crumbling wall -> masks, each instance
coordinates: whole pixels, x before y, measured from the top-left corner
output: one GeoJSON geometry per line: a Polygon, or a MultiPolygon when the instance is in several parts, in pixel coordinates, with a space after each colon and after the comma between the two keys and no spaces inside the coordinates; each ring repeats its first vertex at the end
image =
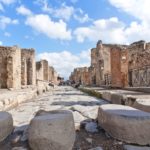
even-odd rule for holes
{"type": "Polygon", "coordinates": [[[21,52],[20,48],[16,46],[12,47],[8,47],[0,46],[0,69],[1,67],[0,72],[0,88],[20,88],[21,86],[21,52]]]}
{"type": "Polygon", "coordinates": [[[35,50],[33,49],[22,49],[21,52],[21,81],[22,85],[35,85],[36,83],[36,72],[35,57],[35,50]]]}
{"type": "Polygon", "coordinates": [[[48,61],[46,60],[42,60],[38,62],[36,62],[36,69],[37,79],[42,80],[49,81],[49,70],[48,61]]]}
{"type": "Polygon", "coordinates": [[[122,87],[121,71],[121,50],[117,48],[112,48],[111,51],[111,86],[116,87],[122,87]]]}
{"type": "Polygon", "coordinates": [[[49,68],[49,81],[54,81],[54,69],[51,65],[49,68]]]}
{"type": "Polygon", "coordinates": [[[111,66],[110,57],[110,53],[111,47],[108,45],[102,44],[102,40],[101,42],[98,42],[97,44],[96,51],[95,49],[96,53],[95,57],[97,58],[92,57],[91,60],[93,63],[94,61],[95,67],[94,65],[95,69],[96,83],[97,86],[104,85],[108,85],[110,81],[109,81],[108,77],[109,79],[111,67],[109,66],[111,66]]]}
{"type": "Polygon", "coordinates": [[[138,41],[140,42],[136,42],[130,45],[128,49],[129,51],[129,85],[134,87],[149,86],[150,86],[150,54],[150,46],[149,42],[148,44],[144,41],[138,41]]]}

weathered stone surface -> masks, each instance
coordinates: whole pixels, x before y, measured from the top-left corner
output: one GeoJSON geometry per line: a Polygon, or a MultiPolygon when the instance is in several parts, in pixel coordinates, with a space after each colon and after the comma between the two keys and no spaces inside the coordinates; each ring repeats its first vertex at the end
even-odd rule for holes
{"type": "Polygon", "coordinates": [[[124,102],[124,101],[125,98],[123,94],[113,93],[111,96],[111,102],[114,104],[123,104],[124,102]]]}
{"type": "Polygon", "coordinates": [[[150,114],[133,108],[128,106],[117,105],[113,104],[106,104],[108,105],[103,105],[99,107],[98,118],[99,125],[103,128],[112,136],[117,139],[124,141],[128,143],[133,143],[141,145],[145,145],[150,144],[150,125],[149,127],[150,121],[150,114]]]}
{"type": "Polygon", "coordinates": [[[6,112],[0,112],[0,143],[2,141],[12,132],[13,128],[13,120],[11,114],[10,114],[6,112]]]}
{"type": "Polygon", "coordinates": [[[146,112],[150,112],[150,99],[136,99],[135,103],[134,103],[133,107],[146,112]]]}
{"type": "Polygon", "coordinates": [[[29,150],[27,148],[21,147],[16,147],[12,148],[12,150],[29,150]]]}
{"type": "Polygon", "coordinates": [[[91,150],[103,150],[102,147],[95,147],[97,148],[88,149],[91,150]]]}
{"type": "Polygon", "coordinates": [[[111,96],[112,92],[107,91],[109,92],[106,91],[104,92],[102,92],[102,98],[108,101],[111,101],[111,96]]]}
{"type": "Polygon", "coordinates": [[[30,147],[34,150],[71,150],[73,146],[75,139],[75,131],[73,117],[72,113],[69,111],[56,111],[46,112],[42,111],[36,114],[38,115],[31,121],[29,129],[29,135],[28,140],[29,138],[29,143],[30,147]]]}
{"type": "Polygon", "coordinates": [[[79,113],[80,112],[74,111],[73,114],[75,125],[75,129],[78,130],[80,129],[80,123],[88,118],[85,117],[83,116],[79,113]]]}
{"type": "Polygon", "coordinates": [[[150,147],[148,147],[142,146],[144,147],[138,146],[129,145],[125,145],[123,146],[124,150],[150,150],[150,147]]]}
{"type": "Polygon", "coordinates": [[[93,107],[89,106],[84,106],[78,105],[74,105],[71,109],[79,112],[85,117],[92,119],[96,119],[97,117],[98,111],[98,107],[100,106],[91,106],[93,107]]]}
{"type": "Polygon", "coordinates": [[[96,122],[87,122],[85,126],[85,129],[87,132],[94,133],[98,132],[98,126],[96,122]]]}

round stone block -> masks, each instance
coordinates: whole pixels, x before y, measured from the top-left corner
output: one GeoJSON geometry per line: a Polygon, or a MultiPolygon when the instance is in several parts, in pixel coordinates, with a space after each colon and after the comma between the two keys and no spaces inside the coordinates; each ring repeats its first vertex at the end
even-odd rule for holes
{"type": "Polygon", "coordinates": [[[100,126],[113,137],[120,140],[124,141],[128,143],[132,143],[142,145],[149,145],[150,143],[150,113],[144,112],[131,107],[127,106],[112,104],[105,104],[107,105],[102,105],[99,107],[98,116],[98,121],[100,126]]]}
{"type": "Polygon", "coordinates": [[[13,122],[12,115],[7,112],[0,112],[0,142],[4,140],[10,133],[11,135],[11,133],[13,129],[13,122]]]}
{"type": "Polygon", "coordinates": [[[51,112],[39,111],[39,112],[35,118],[33,118],[30,124],[29,130],[29,134],[28,138],[29,140],[29,144],[32,150],[72,150],[74,144],[75,138],[75,130],[73,116],[71,112],[69,111],[61,110],[63,111],[57,110],[59,111],[49,111],[51,112]]]}

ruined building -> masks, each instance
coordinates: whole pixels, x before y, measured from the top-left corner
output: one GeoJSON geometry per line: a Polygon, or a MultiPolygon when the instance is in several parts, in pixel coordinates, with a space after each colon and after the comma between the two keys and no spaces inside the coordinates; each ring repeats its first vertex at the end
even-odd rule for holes
{"type": "Polygon", "coordinates": [[[51,66],[50,67],[47,60],[42,60],[37,62],[36,63],[36,72],[37,80],[40,80],[52,82],[56,84],[58,84],[58,75],[54,68],[51,66]]]}
{"type": "Polygon", "coordinates": [[[50,68],[48,64],[48,61],[44,60],[41,61],[36,63],[35,60],[35,50],[33,49],[22,49],[17,46],[9,47],[0,46],[0,88],[10,88],[19,89],[23,86],[31,85],[35,86],[37,82],[36,81],[38,80],[50,82],[48,81],[50,80],[55,82],[53,83],[57,82],[57,78],[58,76],[55,70],[50,68]]]}
{"type": "Polygon", "coordinates": [[[35,85],[36,83],[36,76],[35,67],[36,69],[35,62],[35,50],[33,49],[22,49],[21,52],[21,84],[24,85],[35,85]]]}
{"type": "Polygon", "coordinates": [[[102,41],[98,41],[96,47],[96,48],[91,49],[91,65],[88,69],[88,74],[86,77],[84,76],[81,68],[79,69],[74,69],[74,71],[71,75],[70,79],[75,81],[75,83],[79,81],[85,85],[87,84],[83,81],[88,80],[89,85],[103,86],[120,87],[129,87],[127,86],[133,87],[150,86],[150,75],[149,77],[150,70],[150,66],[149,68],[150,63],[149,58],[150,60],[150,43],[145,43],[147,42],[143,41],[136,42],[130,45],[124,45],[106,44],[102,44],[102,41]],[[83,78],[80,77],[83,76],[83,78]]]}
{"type": "Polygon", "coordinates": [[[48,61],[46,60],[43,60],[36,62],[36,73],[37,79],[42,80],[48,81],[49,80],[48,77],[48,72],[49,68],[48,61]]]}
{"type": "Polygon", "coordinates": [[[89,69],[88,67],[80,67],[82,68],[77,68],[73,70],[75,71],[71,74],[70,79],[70,80],[74,80],[76,83],[80,83],[84,85],[90,85],[90,82],[89,69]]]}
{"type": "Polygon", "coordinates": [[[21,86],[21,49],[18,47],[17,46],[9,47],[0,46],[0,88],[20,88],[21,86]]]}

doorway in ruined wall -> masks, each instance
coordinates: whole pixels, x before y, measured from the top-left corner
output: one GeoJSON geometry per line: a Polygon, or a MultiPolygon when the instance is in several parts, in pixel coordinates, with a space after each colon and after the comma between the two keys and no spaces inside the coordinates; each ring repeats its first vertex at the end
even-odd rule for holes
{"type": "Polygon", "coordinates": [[[93,76],[92,79],[92,85],[96,85],[96,76],[93,76]]]}
{"type": "Polygon", "coordinates": [[[5,57],[0,57],[0,88],[7,88],[7,58],[5,57]]]}
{"type": "Polygon", "coordinates": [[[32,67],[32,63],[31,59],[28,59],[27,62],[27,85],[32,85],[33,71],[32,67]]]}

